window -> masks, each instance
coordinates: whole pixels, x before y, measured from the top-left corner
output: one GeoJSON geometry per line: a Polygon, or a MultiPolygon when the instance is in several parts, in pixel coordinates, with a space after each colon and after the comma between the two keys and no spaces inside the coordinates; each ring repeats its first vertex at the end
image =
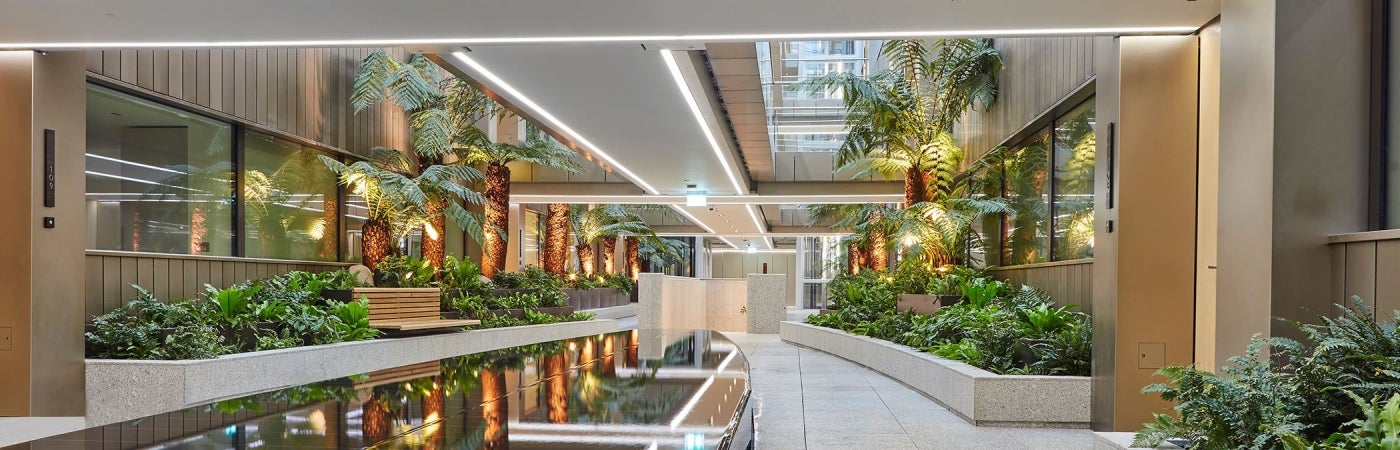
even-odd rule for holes
{"type": "Polygon", "coordinates": [[[86,200],[88,213],[86,242],[89,249],[227,256],[233,255],[233,201],[232,126],[101,87],[89,85],[87,92],[86,200]]]}
{"type": "Polygon", "coordinates": [[[974,226],[983,242],[982,252],[968,255],[973,264],[1009,266],[1089,258],[1093,257],[1094,237],[1095,113],[1093,98],[1075,107],[1015,145],[988,155],[981,165],[982,169],[972,175],[970,190],[975,196],[1005,198],[1014,214],[987,216],[974,226]]]}
{"type": "Polygon", "coordinates": [[[325,153],[309,147],[252,131],[244,133],[244,154],[243,191],[245,255],[251,257],[301,260],[334,261],[339,259],[337,179],[317,157],[325,153]]]}
{"type": "Polygon", "coordinates": [[[1046,129],[1038,132],[1023,143],[1009,150],[1003,162],[1004,179],[1003,184],[1003,195],[1007,200],[1014,214],[1003,216],[1003,226],[1002,265],[1020,265],[1049,261],[1049,235],[1048,231],[1049,205],[1048,179],[1050,131],[1046,129]]]}
{"type": "Polygon", "coordinates": [[[1087,101],[1056,121],[1054,132],[1054,177],[1053,220],[1054,240],[1053,260],[1064,260],[1088,258],[1093,257],[1094,219],[1094,175],[1096,136],[1094,130],[1094,104],[1087,101]]]}
{"type": "Polygon", "coordinates": [[[317,261],[357,260],[358,256],[358,230],[366,212],[363,200],[356,198],[342,208],[336,176],[317,158],[328,152],[100,86],[87,86],[87,249],[317,261]],[[356,231],[343,245],[340,232],[342,220],[356,231]]]}

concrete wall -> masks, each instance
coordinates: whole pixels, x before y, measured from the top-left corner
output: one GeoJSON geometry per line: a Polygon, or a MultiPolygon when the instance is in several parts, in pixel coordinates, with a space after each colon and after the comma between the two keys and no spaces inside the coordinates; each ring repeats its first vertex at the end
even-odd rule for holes
{"type": "MultiPolygon", "coordinates": [[[[709,278],[743,278],[750,274],[761,273],[763,264],[768,264],[768,274],[786,274],[789,286],[795,286],[801,274],[796,262],[796,253],[757,253],[711,252],[709,274],[709,278]]],[[[795,289],[789,289],[787,293],[786,305],[797,307],[797,293],[795,289]]]]}
{"type": "MultiPolygon", "coordinates": [[[[1326,242],[1328,235],[1367,230],[1370,99],[1370,2],[1361,0],[1331,1],[1285,0],[1276,5],[1275,56],[1272,237],[1272,316],[1314,322],[1319,314],[1331,310],[1331,258],[1326,242]]],[[[1293,326],[1274,320],[1272,335],[1299,337],[1293,326]]]]}
{"type": "Polygon", "coordinates": [[[787,298],[787,285],[776,276],[753,274],[746,278],[716,279],[704,279],[670,276],[654,273],[642,273],[638,282],[638,329],[694,329],[755,333],[777,333],[777,322],[784,320],[785,310],[782,300],[787,298]],[[748,315],[751,310],[755,316],[748,315]]]}

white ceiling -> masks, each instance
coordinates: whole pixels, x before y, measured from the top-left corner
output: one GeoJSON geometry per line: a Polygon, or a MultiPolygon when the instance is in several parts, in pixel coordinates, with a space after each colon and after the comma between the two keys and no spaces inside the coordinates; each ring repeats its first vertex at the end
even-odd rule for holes
{"type": "MultiPolygon", "coordinates": [[[[684,51],[673,53],[720,150],[718,155],[662,58],[661,51],[705,49],[705,43],[830,38],[863,39],[910,37],[1187,33],[1218,15],[1220,0],[840,0],[817,5],[808,0],[449,0],[181,0],[47,0],[10,3],[0,17],[0,48],[113,48],[194,46],[403,46],[412,51],[438,52],[449,63],[587,153],[603,153],[604,165],[653,194],[683,194],[691,183],[713,195],[747,195],[749,186],[713,104],[706,96],[709,82],[697,57],[684,51]],[[447,55],[466,46],[477,68],[447,55]]],[[[749,215],[760,208],[747,205],[718,205],[714,208],[673,206],[720,235],[751,236],[769,232],[749,215]]],[[[794,203],[791,196],[770,203],[794,203]]]]}
{"type": "Polygon", "coordinates": [[[53,49],[64,43],[82,46],[195,43],[259,45],[280,41],[301,46],[408,45],[412,43],[486,43],[491,41],[617,39],[628,42],[669,40],[697,42],[777,40],[828,37],[865,38],[931,36],[941,34],[980,35],[1111,34],[1110,29],[1197,28],[1219,14],[1219,0],[877,0],[814,2],[807,0],[610,0],[571,1],[549,0],[250,0],[240,1],[218,0],[45,0],[8,2],[0,22],[0,46],[30,48],[37,44],[53,49]]]}

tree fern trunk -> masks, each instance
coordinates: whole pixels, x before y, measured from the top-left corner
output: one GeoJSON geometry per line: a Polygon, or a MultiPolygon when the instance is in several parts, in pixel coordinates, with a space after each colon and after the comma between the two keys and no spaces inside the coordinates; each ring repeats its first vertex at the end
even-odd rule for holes
{"type": "Polygon", "coordinates": [[[544,269],[549,272],[560,276],[564,275],[567,263],[567,258],[570,227],[569,214],[569,205],[561,203],[552,203],[547,206],[547,212],[544,248],[544,269]]]}
{"type": "Polygon", "coordinates": [[[575,247],[577,252],[580,271],[585,278],[592,278],[595,273],[595,269],[594,252],[590,244],[580,244],[575,247]]]}
{"type": "Polygon", "coordinates": [[[484,425],[483,435],[484,441],[484,448],[490,450],[504,450],[509,448],[508,437],[509,400],[504,370],[484,370],[479,373],[483,396],[481,407],[484,425]]]}
{"type": "Polygon", "coordinates": [[[544,358],[544,373],[546,377],[546,384],[548,419],[551,424],[568,424],[569,377],[566,353],[562,352],[544,358]]]}
{"type": "Polygon", "coordinates": [[[319,251],[319,255],[322,259],[332,261],[339,261],[339,256],[340,234],[338,225],[340,220],[338,207],[339,203],[333,196],[320,204],[323,209],[323,237],[321,240],[321,247],[319,251]]]}
{"type": "Polygon", "coordinates": [[[617,239],[614,237],[603,237],[600,242],[601,250],[601,260],[604,274],[611,275],[615,274],[615,254],[617,239]]]}
{"type": "Polygon", "coordinates": [[[905,189],[905,201],[904,205],[906,208],[920,202],[927,201],[929,188],[927,181],[927,174],[923,171],[917,168],[912,167],[905,173],[904,191],[905,189]]]}
{"type": "Polygon", "coordinates": [[[390,223],[382,219],[371,219],[364,222],[362,226],[362,264],[374,271],[378,263],[390,255],[392,245],[390,223]]]}
{"type": "Polygon", "coordinates": [[[420,247],[422,258],[427,261],[433,266],[435,273],[440,273],[445,259],[445,234],[446,218],[442,211],[446,208],[445,201],[438,201],[430,202],[426,211],[431,216],[430,223],[422,231],[422,236],[420,247]],[[435,228],[435,233],[429,233],[428,226],[435,228]],[[436,238],[431,237],[435,234],[436,238]]]}
{"type": "Polygon", "coordinates": [[[863,250],[860,245],[853,243],[849,245],[847,257],[847,272],[852,275],[859,274],[862,267],[866,264],[863,250]]]}
{"type": "Polygon", "coordinates": [[[626,237],[625,240],[626,247],[627,269],[629,275],[633,282],[637,280],[641,271],[639,249],[640,251],[640,243],[638,239],[634,237],[626,237]]]}
{"type": "Polygon", "coordinates": [[[485,213],[484,246],[481,266],[482,274],[493,279],[496,272],[504,269],[509,230],[509,219],[508,215],[509,205],[510,171],[508,167],[502,164],[492,163],[486,167],[485,213]]]}
{"type": "MultiPolygon", "coordinates": [[[[867,250],[866,258],[870,269],[881,271],[887,270],[888,266],[887,236],[884,229],[877,225],[872,225],[869,237],[869,246],[867,250]]],[[[870,221],[875,224],[883,220],[883,214],[878,211],[871,213],[870,221]]]]}

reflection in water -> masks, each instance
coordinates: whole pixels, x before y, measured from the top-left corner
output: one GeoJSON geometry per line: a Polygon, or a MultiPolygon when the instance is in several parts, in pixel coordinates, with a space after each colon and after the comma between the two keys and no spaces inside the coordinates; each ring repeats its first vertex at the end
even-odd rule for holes
{"type": "Polygon", "coordinates": [[[214,449],[299,448],[474,449],[522,449],[559,448],[605,449],[688,448],[687,441],[714,449],[732,429],[727,424],[747,399],[746,365],[733,344],[711,332],[644,332],[630,331],[468,355],[270,392],[52,438],[56,440],[84,440],[93,449],[175,448],[214,449]],[[640,352],[660,359],[638,359],[642,343],[656,349],[640,352]]]}

